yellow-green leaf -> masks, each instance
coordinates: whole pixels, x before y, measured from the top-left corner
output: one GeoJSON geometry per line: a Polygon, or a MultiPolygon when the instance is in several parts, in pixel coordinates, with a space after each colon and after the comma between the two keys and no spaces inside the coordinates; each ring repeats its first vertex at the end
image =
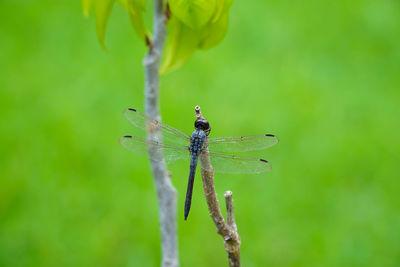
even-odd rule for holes
{"type": "Polygon", "coordinates": [[[91,8],[93,3],[93,0],[82,0],[82,7],[83,13],[86,18],[89,17],[91,8]]]}
{"type": "Polygon", "coordinates": [[[129,13],[131,23],[136,32],[141,39],[145,39],[147,32],[146,28],[145,27],[143,18],[142,14],[144,13],[145,9],[145,0],[119,0],[119,2],[129,13]]]}
{"type": "Polygon", "coordinates": [[[172,13],[182,22],[187,26],[193,29],[200,29],[208,23],[215,12],[217,3],[217,0],[169,0],[168,2],[172,13]]]}
{"type": "Polygon", "coordinates": [[[164,59],[161,68],[160,73],[164,74],[175,70],[182,66],[190,57],[195,51],[198,45],[200,36],[200,32],[192,29],[187,26],[181,22],[175,17],[171,17],[170,21],[168,23],[168,31],[167,40],[164,59]]]}
{"type": "Polygon", "coordinates": [[[222,41],[226,34],[228,29],[229,19],[229,13],[225,11],[220,17],[218,21],[209,25],[202,30],[202,35],[198,48],[204,50],[210,49],[211,48],[215,46],[222,41]]]}
{"type": "Polygon", "coordinates": [[[95,0],[93,3],[95,15],[96,23],[96,29],[98,38],[103,47],[105,48],[105,34],[107,22],[113,6],[115,0],[95,0]]]}
{"type": "Polygon", "coordinates": [[[130,20],[133,27],[140,38],[144,40],[146,36],[147,31],[146,31],[143,19],[142,13],[134,13],[130,12],[130,20]]]}
{"type": "Polygon", "coordinates": [[[233,0],[217,0],[217,4],[216,11],[211,21],[211,23],[214,23],[219,20],[222,14],[228,11],[233,2],[233,0]]]}

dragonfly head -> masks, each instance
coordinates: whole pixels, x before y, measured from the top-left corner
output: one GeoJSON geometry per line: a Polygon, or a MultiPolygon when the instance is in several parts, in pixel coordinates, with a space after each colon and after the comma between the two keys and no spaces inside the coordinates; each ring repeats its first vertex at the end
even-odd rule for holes
{"type": "Polygon", "coordinates": [[[202,118],[200,118],[195,121],[195,125],[194,125],[196,129],[201,130],[203,130],[206,134],[208,136],[211,130],[210,124],[209,123],[206,119],[202,118]]]}

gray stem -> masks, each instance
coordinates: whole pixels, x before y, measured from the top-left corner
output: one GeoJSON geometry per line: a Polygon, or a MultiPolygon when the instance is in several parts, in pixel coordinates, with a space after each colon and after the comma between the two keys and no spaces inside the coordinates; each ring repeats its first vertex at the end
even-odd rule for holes
{"type": "MultiPolygon", "coordinates": [[[[228,223],[225,221],[222,215],[215,190],[214,181],[214,171],[210,161],[208,149],[200,154],[201,165],[205,167],[201,169],[201,174],[203,182],[203,189],[206,199],[210,215],[216,227],[217,233],[223,237],[224,241],[225,249],[228,255],[229,267],[240,267],[240,246],[241,242],[240,237],[237,231],[234,215],[232,192],[228,190],[225,194],[225,196],[227,211],[227,219],[228,223]]],[[[195,110],[197,119],[202,118],[200,107],[196,105],[195,110]]]]}
{"type": "MultiPolygon", "coordinates": [[[[170,180],[166,166],[165,161],[156,161],[152,159],[164,157],[161,152],[150,147],[149,153],[152,171],[154,178],[157,193],[159,209],[162,247],[162,261],[161,266],[166,267],[175,267],[179,266],[177,245],[177,224],[176,220],[177,216],[176,209],[176,205],[177,193],[170,180]]],[[[154,12],[153,41],[147,40],[149,47],[149,52],[145,57],[143,63],[145,70],[145,107],[146,115],[159,121],[161,120],[159,105],[159,74],[160,62],[166,35],[166,17],[162,0],[154,0],[154,12]]],[[[154,139],[161,140],[161,133],[158,128],[148,133],[148,139],[154,139]]]]}

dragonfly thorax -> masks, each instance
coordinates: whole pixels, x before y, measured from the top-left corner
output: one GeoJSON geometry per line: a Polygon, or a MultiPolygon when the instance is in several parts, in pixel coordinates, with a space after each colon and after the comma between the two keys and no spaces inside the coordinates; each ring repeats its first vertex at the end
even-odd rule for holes
{"type": "Polygon", "coordinates": [[[207,136],[207,134],[202,130],[196,129],[192,134],[191,139],[190,152],[194,153],[198,155],[202,150],[206,142],[207,136]]]}

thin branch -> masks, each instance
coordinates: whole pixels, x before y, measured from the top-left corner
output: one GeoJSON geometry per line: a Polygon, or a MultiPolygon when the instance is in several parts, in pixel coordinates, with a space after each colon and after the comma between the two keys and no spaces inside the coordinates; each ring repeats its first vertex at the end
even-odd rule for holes
{"type": "MultiPolygon", "coordinates": [[[[166,267],[175,267],[179,266],[177,245],[177,238],[176,205],[177,193],[170,180],[166,167],[165,161],[156,161],[152,159],[158,159],[163,157],[162,153],[152,147],[149,147],[149,155],[157,193],[160,217],[161,236],[162,248],[162,261],[161,266],[166,267]]],[[[154,12],[153,41],[148,41],[149,52],[145,57],[143,63],[145,70],[145,108],[147,116],[160,121],[161,119],[159,108],[159,74],[160,62],[166,35],[166,17],[162,0],[154,0],[154,12]]],[[[147,138],[161,140],[161,133],[159,129],[155,129],[149,133],[147,138]]]]}
{"type": "MultiPolygon", "coordinates": [[[[210,162],[208,148],[204,153],[200,154],[200,160],[202,165],[206,167],[201,169],[201,174],[203,182],[203,189],[206,199],[210,215],[216,227],[217,233],[223,237],[225,249],[228,255],[229,266],[234,267],[240,266],[240,243],[241,245],[240,237],[238,233],[234,217],[232,192],[228,190],[225,194],[226,205],[227,209],[227,219],[228,223],[226,223],[222,215],[215,190],[214,181],[214,171],[210,162]]],[[[200,107],[196,105],[195,110],[197,119],[204,118],[201,114],[200,107]]]]}
{"type": "Polygon", "coordinates": [[[229,226],[237,232],[237,226],[235,221],[234,212],[234,208],[232,195],[233,195],[232,191],[226,191],[224,195],[226,203],[227,215],[227,222],[229,226]]]}
{"type": "Polygon", "coordinates": [[[232,266],[240,266],[240,250],[239,252],[240,244],[240,238],[238,234],[237,227],[235,220],[234,213],[234,208],[232,194],[234,194],[230,191],[226,191],[224,195],[226,204],[227,214],[227,222],[230,227],[235,231],[238,237],[239,238],[238,243],[232,244],[232,249],[227,249],[228,255],[229,265],[232,266]]]}

